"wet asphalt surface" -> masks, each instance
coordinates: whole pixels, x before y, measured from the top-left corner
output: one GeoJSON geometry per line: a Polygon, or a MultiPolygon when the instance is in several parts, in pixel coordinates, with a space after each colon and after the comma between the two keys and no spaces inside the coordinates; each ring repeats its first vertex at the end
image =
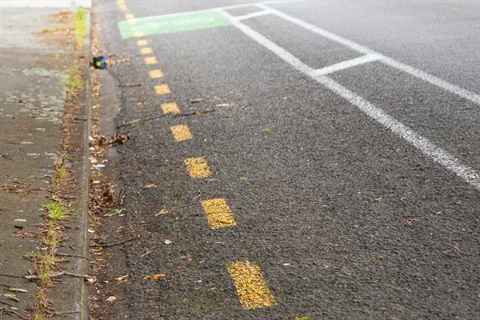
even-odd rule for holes
{"type": "MultiPolygon", "coordinates": [[[[131,136],[127,144],[118,147],[119,182],[125,190],[126,229],[142,238],[125,246],[126,272],[130,275],[125,298],[114,303],[123,304],[111,318],[150,319],[294,319],[301,316],[311,319],[475,319],[480,312],[479,239],[479,190],[472,186],[369,117],[341,97],[296,70],[232,26],[145,37],[166,77],[151,80],[135,39],[121,40],[116,23],[126,17],[114,1],[97,1],[95,11],[102,28],[101,41],[108,51],[131,61],[113,66],[107,71],[117,80],[120,109],[114,120],[120,131],[131,136]],[[277,304],[268,308],[243,309],[226,266],[239,260],[257,263],[277,304]],[[219,197],[225,198],[237,223],[235,227],[211,230],[199,201],[219,197]],[[182,161],[191,157],[205,157],[212,174],[209,178],[191,179],[182,161]],[[162,116],[161,103],[176,101],[182,113],[124,126],[129,121],[162,116]],[[170,132],[171,125],[188,125],[194,139],[176,143],[170,132]],[[171,94],[155,96],[153,85],[168,83],[171,94]],[[157,281],[141,280],[145,275],[163,274],[157,281]],[[147,184],[155,184],[156,188],[143,188],[147,184]],[[190,99],[204,99],[194,104],[190,99]]],[[[480,95],[478,3],[384,3],[302,3],[270,4],[274,8],[366,46],[480,95]]],[[[480,106],[376,61],[332,74],[331,78],[360,95],[475,170],[480,172],[480,106]]],[[[360,56],[357,52],[319,37],[274,16],[260,16],[243,22],[316,69],[360,56]]],[[[231,5],[226,2],[125,2],[136,18],[231,5]]],[[[248,8],[228,11],[234,15],[247,14],[248,8]]]]}

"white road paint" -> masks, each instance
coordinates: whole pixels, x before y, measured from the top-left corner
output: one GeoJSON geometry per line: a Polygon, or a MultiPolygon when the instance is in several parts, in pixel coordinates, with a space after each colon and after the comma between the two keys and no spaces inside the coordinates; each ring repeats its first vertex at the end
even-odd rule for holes
{"type": "Polygon", "coordinates": [[[238,21],[241,21],[257,17],[265,15],[272,14],[272,12],[268,10],[262,10],[264,11],[260,11],[256,12],[241,16],[237,16],[234,18],[238,21]]]}
{"type": "Polygon", "coordinates": [[[480,105],[480,95],[474,93],[450,83],[432,75],[383,55],[377,52],[359,44],[335,34],[322,29],[297,18],[291,16],[264,4],[256,4],[257,7],[264,10],[268,10],[272,13],[281,18],[302,27],[307,30],[343,45],[351,49],[367,55],[375,55],[379,56],[381,62],[392,67],[412,75],[468,100],[480,105]]]}
{"type": "Polygon", "coordinates": [[[34,8],[69,8],[82,7],[91,8],[91,0],[0,0],[0,7],[7,7],[22,8],[22,7],[29,8],[27,7],[34,8]]]}
{"type": "MultiPolygon", "coordinates": [[[[408,142],[438,163],[445,167],[480,191],[480,175],[474,170],[463,164],[457,159],[451,155],[411,129],[387,114],[381,109],[375,106],[360,96],[349,90],[325,75],[316,75],[314,70],[302,62],[290,53],[262,35],[239,21],[235,20],[235,18],[224,10],[218,9],[218,12],[231,21],[233,25],[250,37],[258,43],[274,53],[283,60],[299,71],[309,76],[321,84],[339,95],[357,107],[369,116],[408,142]]],[[[370,52],[366,54],[376,54],[370,52]]]]}
{"type": "Polygon", "coordinates": [[[382,58],[378,55],[372,54],[368,54],[363,56],[349,60],[345,61],[329,66],[319,69],[313,71],[309,76],[326,75],[332,73],[350,68],[356,66],[375,61],[376,61],[382,58]]]}

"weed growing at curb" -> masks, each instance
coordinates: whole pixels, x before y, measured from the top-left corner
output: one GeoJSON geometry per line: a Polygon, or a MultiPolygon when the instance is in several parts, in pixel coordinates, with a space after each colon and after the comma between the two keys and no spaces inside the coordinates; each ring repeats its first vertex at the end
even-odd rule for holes
{"type": "Polygon", "coordinates": [[[87,13],[84,8],[80,8],[75,14],[73,22],[74,31],[76,40],[77,40],[77,44],[81,43],[85,37],[87,32],[87,13]]]}

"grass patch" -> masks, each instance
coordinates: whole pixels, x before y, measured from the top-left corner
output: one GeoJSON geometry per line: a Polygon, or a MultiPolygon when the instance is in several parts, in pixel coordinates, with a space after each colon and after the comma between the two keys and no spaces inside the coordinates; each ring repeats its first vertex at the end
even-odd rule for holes
{"type": "Polygon", "coordinates": [[[74,97],[77,96],[78,91],[84,87],[85,83],[81,76],[80,70],[77,68],[72,68],[69,75],[63,82],[63,83],[66,87],[67,92],[70,96],[74,97]]]}
{"type": "Polygon", "coordinates": [[[47,209],[49,218],[56,220],[61,220],[65,218],[65,217],[69,212],[68,208],[65,207],[57,203],[51,202],[50,203],[44,204],[41,206],[46,209],[47,209]]]}
{"type": "Polygon", "coordinates": [[[81,8],[74,14],[73,24],[75,37],[76,39],[78,44],[81,44],[87,32],[87,12],[85,9],[81,8]]]}

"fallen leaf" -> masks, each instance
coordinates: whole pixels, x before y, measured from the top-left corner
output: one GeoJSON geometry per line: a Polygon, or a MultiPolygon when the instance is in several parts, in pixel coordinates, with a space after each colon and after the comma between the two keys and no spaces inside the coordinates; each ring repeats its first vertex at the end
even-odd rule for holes
{"type": "Polygon", "coordinates": [[[163,273],[157,274],[150,276],[150,278],[152,281],[156,281],[161,277],[165,277],[167,273],[165,272],[161,272],[163,273]]]}
{"type": "Polygon", "coordinates": [[[124,276],[116,277],[115,280],[117,281],[121,281],[128,277],[128,275],[122,275],[124,276]]]}
{"type": "Polygon", "coordinates": [[[123,209],[114,209],[110,211],[106,214],[103,216],[107,217],[111,217],[122,213],[125,209],[126,208],[121,208],[123,209]]]}
{"type": "Polygon", "coordinates": [[[115,301],[116,299],[116,297],[115,296],[111,296],[107,298],[106,301],[106,302],[110,302],[110,303],[115,301]]]}
{"type": "Polygon", "coordinates": [[[4,294],[4,296],[10,300],[17,302],[20,302],[20,298],[19,300],[14,294],[4,294]]]}
{"type": "Polygon", "coordinates": [[[164,215],[168,214],[168,211],[164,209],[160,210],[157,214],[156,212],[155,217],[157,217],[161,215],[164,215]]]}

